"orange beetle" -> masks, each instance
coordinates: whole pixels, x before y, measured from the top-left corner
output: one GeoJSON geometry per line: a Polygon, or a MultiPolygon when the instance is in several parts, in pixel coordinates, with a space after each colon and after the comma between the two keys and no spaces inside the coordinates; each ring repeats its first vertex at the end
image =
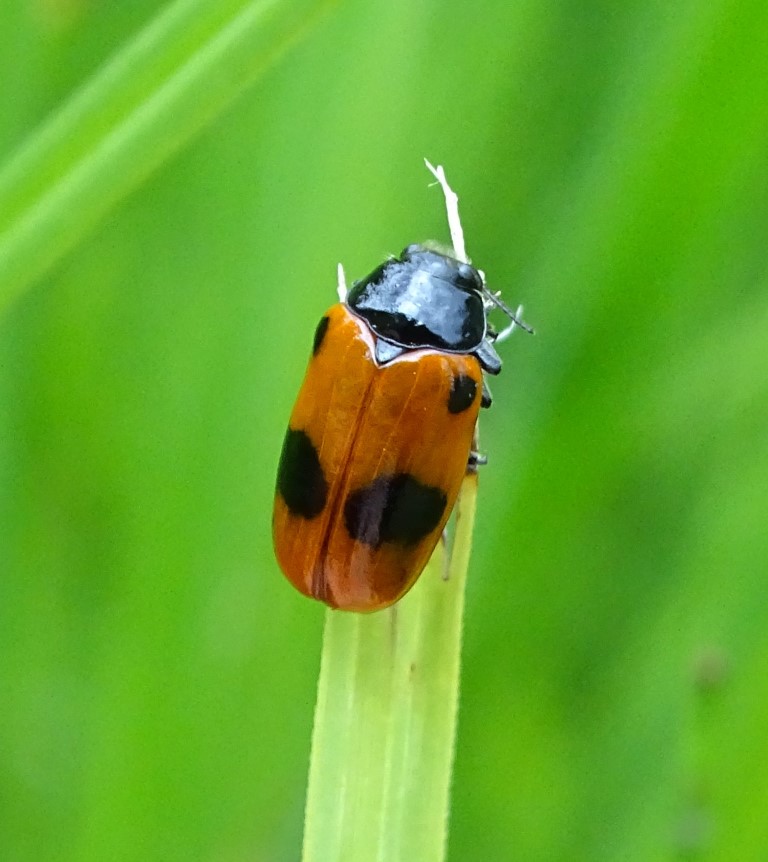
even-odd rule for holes
{"type": "Polygon", "coordinates": [[[408,591],[424,568],[452,511],[468,463],[478,463],[471,444],[479,409],[492,401],[482,373],[497,374],[502,364],[492,343],[500,336],[488,325],[487,312],[498,305],[511,319],[510,329],[518,323],[513,313],[487,289],[477,269],[424,245],[413,245],[353,285],[347,296],[324,315],[316,329],[312,358],[290,419],[279,463],[273,522],[274,547],[281,569],[298,590],[335,608],[366,612],[388,607],[408,591]]]}

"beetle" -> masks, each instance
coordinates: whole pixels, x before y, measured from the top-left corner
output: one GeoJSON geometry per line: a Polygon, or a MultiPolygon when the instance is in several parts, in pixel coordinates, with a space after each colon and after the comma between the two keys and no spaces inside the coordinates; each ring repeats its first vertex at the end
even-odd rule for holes
{"type": "Polygon", "coordinates": [[[471,448],[479,409],[491,405],[491,395],[483,374],[498,375],[502,364],[493,343],[520,323],[514,313],[486,287],[481,271],[431,245],[414,243],[353,284],[348,293],[340,286],[340,302],[329,309],[316,328],[310,362],[289,421],[278,467],[273,520],[274,549],[281,569],[298,590],[335,608],[363,612],[379,610],[396,602],[410,589],[426,565],[452,511],[466,470],[482,460],[471,448]],[[488,311],[498,306],[512,321],[501,334],[489,325],[488,311]]]}

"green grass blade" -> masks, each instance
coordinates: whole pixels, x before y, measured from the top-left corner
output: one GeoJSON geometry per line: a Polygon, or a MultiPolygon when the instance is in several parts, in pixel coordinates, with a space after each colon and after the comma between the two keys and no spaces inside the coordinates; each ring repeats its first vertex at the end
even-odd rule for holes
{"type": "Polygon", "coordinates": [[[464,590],[476,506],[477,476],[467,476],[457,507],[454,541],[448,562],[442,542],[415,587],[393,608],[369,615],[327,612],[311,757],[304,840],[304,862],[342,862],[411,860],[437,862],[445,857],[450,782],[456,731],[464,590]]]}
{"type": "Polygon", "coordinates": [[[309,27],[333,0],[179,0],[165,10],[91,80],[21,150],[0,173],[0,311],[57,260],[83,238],[105,213],[253,82],[267,65],[309,27]]]}

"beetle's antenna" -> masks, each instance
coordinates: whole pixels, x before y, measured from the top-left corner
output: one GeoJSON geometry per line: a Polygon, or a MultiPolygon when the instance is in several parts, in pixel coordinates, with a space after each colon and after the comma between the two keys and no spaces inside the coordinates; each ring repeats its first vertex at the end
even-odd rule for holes
{"type": "Polygon", "coordinates": [[[445,200],[445,205],[452,245],[454,250],[456,259],[465,263],[469,263],[466,252],[463,230],[460,219],[458,205],[458,197],[448,183],[443,167],[439,164],[436,168],[425,158],[425,164],[441,186],[445,200]]]}
{"type": "MultiPolygon", "coordinates": [[[[441,186],[445,200],[446,213],[453,247],[456,259],[465,263],[469,263],[466,252],[463,230],[460,219],[458,204],[458,197],[448,183],[444,169],[441,165],[434,166],[425,158],[425,164],[441,186]]],[[[500,309],[510,320],[510,324],[495,337],[495,341],[505,340],[518,327],[531,334],[535,331],[521,320],[522,306],[515,312],[501,300],[498,294],[492,292],[486,287],[484,274],[480,273],[483,283],[483,291],[487,299],[487,305],[493,305],[500,309]]]]}
{"type": "Polygon", "coordinates": [[[494,340],[499,341],[505,340],[518,327],[524,330],[530,334],[534,334],[534,330],[522,320],[521,316],[524,308],[521,304],[515,312],[505,303],[501,299],[497,294],[489,290],[484,285],[484,293],[491,304],[499,308],[510,320],[510,324],[499,333],[494,340]]]}

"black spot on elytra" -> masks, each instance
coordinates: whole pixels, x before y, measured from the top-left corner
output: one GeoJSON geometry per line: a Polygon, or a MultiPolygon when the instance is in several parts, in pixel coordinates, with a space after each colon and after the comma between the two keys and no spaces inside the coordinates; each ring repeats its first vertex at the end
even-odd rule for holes
{"type": "Polygon", "coordinates": [[[277,488],[291,513],[310,519],[320,514],[326,503],[328,486],[321,467],[317,451],[308,435],[303,431],[289,428],[286,434],[278,467],[277,488]]]}
{"type": "Polygon", "coordinates": [[[472,405],[475,399],[477,390],[477,385],[475,380],[467,375],[461,374],[453,378],[451,390],[448,401],[448,409],[450,413],[455,414],[461,413],[472,405]]]}
{"type": "Polygon", "coordinates": [[[319,322],[314,335],[313,346],[313,355],[316,355],[320,349],[326,335],[330,321],[329,316],[324,316],[319,322]]]}
{"type": "Polygon", "coordinates": [[[414,545],[434,531],[441,521],[447,502],[446,495],[438,488],[423,484],[409,474],[403,473],[379,477],[369,484],[351,493],[345,502],[344,515],[346,528],[353,539],[376,548],[387,542],[408,546],[414,545]]]}

